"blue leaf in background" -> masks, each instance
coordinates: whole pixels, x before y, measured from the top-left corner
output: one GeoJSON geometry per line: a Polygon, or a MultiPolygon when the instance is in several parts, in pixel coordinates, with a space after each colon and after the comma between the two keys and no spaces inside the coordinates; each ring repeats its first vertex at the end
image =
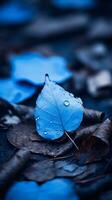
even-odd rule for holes
{"type": "Polygon", "coordinates": [[[95,5],[95,1],[93,0],[52,0],[54,5],[60,8],[80,8],[78,9],[83,8],[90,8],[94,6],[95,5]]]}
{"type": "Polygon", "coordinates": [[[55,179],[50,181],[49,181],[44,184],[40,187],[40,190],[38,200],[78,200],[78,198],[75,192],[75,186],[73,182],[69,180],[65,179],[55,179]]]}
{"type": "Polygon", "coordinates": [[[75,185],[71,180],[65,179],[56,179],[49,181],[45,183],[40,186],[35,182],[31,181],[27,181],[17,182],[10,187],[5,197],[5,200],[77,200],[79,199],[75,191],[75,185]]]}
{"type": "Polygon", "coordinates": [[[26,85],[20,84],[18,84],[11,79],[0,79],[0,97],[1,97],[12,103],[19,103],[29,98],[34,94],[36,89],[32,85],[24,84],[26,85]]]}
{"type": "Polygon", "coordinates": [[[24,7],[22,6],[18,3],[8,3],[6,4],[5,4],[1,6],[0,7],[0,24],[7,25],[19,25],[17,24],[25,23],[31,20],[34,14],[33,10],[32,9],[28,7],[24,7]]]}
{"type": "Polygon", "coordinates": [[[31,182],[25,181],[21,182],[16,182],[8,191],[6,195],[5,200],[38,200],[38,198],[39,186],[35,183],[37,182],[29,181],[31,182]]]}
{"type": "Polygon", "coordinates": [[[39,85],[43,85],[45,80],[45,75],[46,73],[50,75],[51,79],[52,80],[56,81],[58,83],[62,83],[68,79],[72,76],[72,74],[67,68],[67,64],[66,60],[62,57],[56,56],[49,57],[45,57],[40,54],[36,53],[28,53],[19,55],[15,56],[12,56],[10,60],[13,67],[14,72],[13,76],[14,76],[16,80],[20,81],[25,80],[34,84],[39,85]]]}
{"type": "Polygon", "coordinates": [[[37,99],[36,104],[35,115],[37,132],[45,139],[54,140],[59,138],[63,135],[65,131],[70,132],[75,131],[80,125],[82,121],[83,117],[83,108],[81,99],[77,98],[74,98],[73,94],[70,93],[64,90],[62,87],[51,81],[50,81],[48,76],[46,76],[46,80],[45,85],[38,98],[37,99]]]}

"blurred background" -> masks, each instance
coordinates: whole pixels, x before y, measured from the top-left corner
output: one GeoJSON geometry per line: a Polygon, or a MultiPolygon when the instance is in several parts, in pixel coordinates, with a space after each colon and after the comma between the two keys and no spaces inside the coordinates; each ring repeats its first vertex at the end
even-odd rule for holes
{"type": "Polygon", "coordinates": [[[0,97],[12,103],[20,103],[30,105],[34,105],[37,97],[44,83],[45,74],[48,73],[51,79],[57,82],[69,91],[82,98],[85,107],[101,110],[106,112],[107,116],[111,117],[112,105],[112,100],[111,96],[112,88],[112,1],[106,0],[102,1],[98,0],[24,0],[1,0],[0,3],[0,97]]]}
{"type": "MultiPolygon", "coordinates": [[[[30,113],[30,106],[35,107],[36,100],[45,82],[45,74],[49,74],[50,79],[58,83],[68,91],[73,93],[75,97],[80,97],[84,103],[84,107],[105,112],[107,117],[112,118],[112,0],[26,0],[1,0],[0,3],[0,130],[7,130],[2,122],[2,114],[7,114],[10,107],[15,114],[13,104],[23,104],[29,106],[24,108],[24,114],[30,113]]],[[[82,150],[82,163],[86,157],[88,160],[88,147],[90,151],[90,157],[92,152],[92,160],[96,159],[91,166],[87,163],[83,166],[78,165],[74,162],[75,158],[74,153],[70,159],[67,166],[64,161],[56,166],[62,165],[61,167],[65,168],[66,173],[70,172],[74,176],[75,173],[81,175],[83,179],[83,173],[88,176],[103,174],[109,173],[108,177],[110,178],[112,173],[112,155],[110,150],[108,157],[105,160],[97,160],[97,155],[102,159],[103,147],[98,144],[95,149],[93,141],[93,150],[90,143],[86,140],[88,146],[81,144],[85,149],[85,156],[82,150]]],[[[4,132],[0,136],[0,164],[8,159],[16,149],[10,145],[7,140],[6,134],[4,132]]],[[[30,168],[33,175],[33,178],[39,170],[40,175],[38,176],[39,180],[45,176],[43,172],[47,172],[47,179],[49,179],[49,173],[52,178],[52,170],[54,174],[53,163],[50,167],[51,159],[49,160],[37,168],[30,168]]],[[[98,200],[112,200],[112,191],[110,193],[98,198],[98,200]]],[[[4,120],[10,124],[14,122],[18,124],[18,120],[12,116],[4,120]]],[[[31,164],[45,158],[43,155],[34,155],[34,160],[31,164]]],[[[26,125],[18,131],[29,132],[30,122],[26,127],[26,125]]],[[[102,137],[102,127],[101,132],[101,136],[105,143],[105,138],[102,137]]],[[[110,180],[108,187],[112,184],[112,180],[110,180]]],[[[92,185],[92,189],[94,197],[94,188],[92,185]]],[[[44,200],[45,199],[44,192],[42,192],[44,200]]],[[[23,179],[23,174],[19,177],[23,179]]],[[[54,186],[54,190],[59,187],[54,186]]],[[[33,186],[29,187],[32,191],[33,186]]],[[[23,188],[24,192],[28,191],[23,188]]],[[[90,184],[88,182],[87,189],[90,184]]],[[[52,187],[48,185],[48,189],[52,187]]],[[[67,188],[69,192],[68,183],[67,188]]],[[[20,105],[20,111],[22,108],[20,105]]],[[[82,199],[84,199],[82,193],[82,199]]],[[[32,195],[33,193],[29,190],[32,195]]],[[[83,188],[81,184],[81,189],[83,188]]]]}

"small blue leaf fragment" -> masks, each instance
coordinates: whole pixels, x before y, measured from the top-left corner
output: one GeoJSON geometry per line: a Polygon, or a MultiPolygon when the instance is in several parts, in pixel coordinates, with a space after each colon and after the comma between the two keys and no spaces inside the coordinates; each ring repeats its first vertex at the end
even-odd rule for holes
{"type": "Polygon", "coordinates": [[[95,1],[93,0],[52,0],[54,5],[60,8],[85,8],[83,9],[88,8],[94,7],[95,3],[95,1]]]}
{"type": "Polygon", "coordinates": [[[16,25],[20,24],[25,23],[31,20],[33,16],[33,12],[34,13],[32,9],[28,7],[24,7],[18,3],[14,3],[14,2],[12,3],[8,3],[1,6],[0,7],[0,24],[7,25],[16,25]]]}
{"type": "Polygon", "coordinates": [[[36,103],[35,114],[37,132],[45,139],[54,140],[59,138],[63,135],[65,131],[70,132],[75,131],[80,125],[82,121],[83,117],[83,110],[84,110],[81,99],[79,98],[74,98],[73,94],[70,93],[64,90],[62,87],[51,81],[47,74],[46,78],[45,85],[37,99],[36,103]]]}
{"type": "Polygon", "coordinates": [[[16,182],[8,191],[6,195],[5,200],[38,200],[39,186],[35,183],[37,182],[29,181],[31,182],[25,181],[21,182],[16,182]]]}
{"type": "Polygon", "coordinates": [[[55,179],[50,181],[49,181],[44,184],[40,187],[40,191],[39,193],[38,200],[78,200],[78,198],[75,192],[75,186],[73,182],[67,179],[55,179]]]}
{"type": "Polygon", "coordinates": [[[67,64],[66,60],[62,57],[57,56],[45,57],[42,55],[38,53],[25,53],[27,54],[15,55],[17,56],[12,56],[10,60],[13,67],[14,72],[13,76],[14,76],[16,80],[20,81],[24,80],[32,83],[38,85],[43,85],[45,80],[45,74],[49,74],[52,80],[56,81],[58,83],[62,83],[68,79],[71,78],[72,74],[67,68],[67,64]]]}
{"type": "Polygon", "coordinates": [[[36,89],[35,88],[34,86],[26,84],[25,85],[21,84],[19,84],[15,82],[11,79],[0,79],[0,97],[3,98],[12,103],[19,103],[29,98],[34,94],[36,89]]]}

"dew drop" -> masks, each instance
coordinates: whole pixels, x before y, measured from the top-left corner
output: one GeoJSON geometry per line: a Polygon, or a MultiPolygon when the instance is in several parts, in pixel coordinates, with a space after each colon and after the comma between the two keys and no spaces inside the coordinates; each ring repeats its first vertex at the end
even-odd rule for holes
{"type": "Polygon", "coordinates": [[[68,94],[72,97],[73,97],[75,96],[71,93],[68,94]]]}
{"type": "Polygon", "coordinates": [[[50,121],[50,125],[51,124],[54,122],[50,121]]]}
{"type": "Polygon", "coordinates": [[[81,104],[83,104],[82,100],[80,98],[76,98],[76,101],[81,104]]]}
{"type": "Polygon", "coordinates": [[[38,116],[36,119],[36,121],[40,119],[38,116]]]}
{"type": "Polygon", "coordinates": [[[44,135],[47,135],[47,132],[45,130],[44,135]]]}
{"type": "Polygon", "coordinates": [[[64,103],[65,106],[69,106],[70,104],[71,103],[67,100],[65,100],[64,103]]]}

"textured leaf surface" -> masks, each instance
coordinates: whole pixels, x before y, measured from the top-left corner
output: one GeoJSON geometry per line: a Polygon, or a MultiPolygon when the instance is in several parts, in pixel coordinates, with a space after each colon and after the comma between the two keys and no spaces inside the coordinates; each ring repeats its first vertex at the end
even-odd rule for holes
{"type": "Polygon", "coordinates": [[[63,83],[63,81],[65,81],[69,78],[71,77],[72,73],[67,69],[67,65],[66,61],[63,57],[55,56],[49,57],[45,57],[40,54],[34,53],[25,53],[27,54],[22,54],[11,58],[11,62],[13,66],[14,70],[14,75],[15,79],[20,80],[25,80],[34,84],[39,85],[43,85],[45,80],[45,75],[46,73],[50,75],[51,79],[59,83],[63,83]]]}
{"type": "Polygon", "coordinates": [[[27,167],[22,174],[26,179],[32,181],[32,180],[38,182],[38,183],[42,183],[46,181],[48,181],[55,178],[70,178],[78,182],[85,179],[93,178],[96,176],[102,175],[102,171],[107,164],[108,163],[104,161],[96,163],[93,162],[93,163],[86,165],[85,164],[83,165],[82,166],[77,164],[76,161],[74,154],[72,156],[72,154],[68,156],[69,155],[56,159],[55,158],[53,159],[52,160],[47,157],[41,158],[43,160],[39,160],[37,154],[36,157],[34,160],[32,158],[32,162],[27,167]],[[37,161],[36,159],[37,157],[37,161]]]}
{"type": "Polygon", "coordinates": [[[0,130],[0,164],[2,167],[2,164],[6,162],[13,156],[15,152],[15,148],[10,144],[9,143],[7,140],[6,132],[4,132],[0,130]]]}
{"type": "Polygon", "coordinates": [[[8,101],[12,103],[18,103],[23,101],[31,97],[31,95],[32,97],[35,91],[35,88],[33,86],[25,84],[26,85],[18,84],[12,80],[10,79],[0,79],[0,97],[7,100],[8,101]]]}
{"type": "Polygon", "coordinates": [[[28,180],[32,181],[31,180],[42,183],[42,182],[50,180],[55,178],[56,176],[56,171],[54,165],[55,167],[53,160],[47,159],[45,159],[45,160],[33,162],[30,164],[30,168],[28,165],[27,169],[25,169],[23,174],[26,179],[27,177],[27,181],[28,180]]]}
{"type": "Polygon", "coordinates": [[[98,128],[95,128],[95,126],[92,126],[88,128],[82,129],[82,131],[79,131],[79,137],[76,138],[77,145],[79,146],[79,151],[77,151],[75,155],[78,160],[80,164],[89,163],[90,163],[101,160],[108,154],[109,150],[109,146],[111,134],[112,128],[112,124],[111,120],[107,119],[100,124],[96,126],[98,128]]]}
{"type": "Polygon", "coordinates": [[[61,156],[65,154],[71,150],[74,147],[70,140],[65,140],[62,142],[58,141],[54,142],[50,141],[48,142],[38,135],[37,135],[35,130],[36,130],[34,123],[31,119],[27,121],[26,122],[15,125],[13,125],[13,127],[8,130],[7,135],[8,140],[11,144],[17,148],[27,147],[30,151],[34,153],[46,155],[54,157],[61,156]]]}
{"type": "Polygon", "coordinates": [[[63,135],[65,131],[70,132],[75,131],[80,125],[82,121],[83,117],[83,108],[81,99],[77,98],[74,98],[73,94],[70,93],[66,91],[61,87],[53,82],[49,80],[48,76],[47,75],[45,85],[42,91],[37,100],[35,114],[37,131],[40,135],[46,139],[54,140],[59,138],[63,135]]]}

